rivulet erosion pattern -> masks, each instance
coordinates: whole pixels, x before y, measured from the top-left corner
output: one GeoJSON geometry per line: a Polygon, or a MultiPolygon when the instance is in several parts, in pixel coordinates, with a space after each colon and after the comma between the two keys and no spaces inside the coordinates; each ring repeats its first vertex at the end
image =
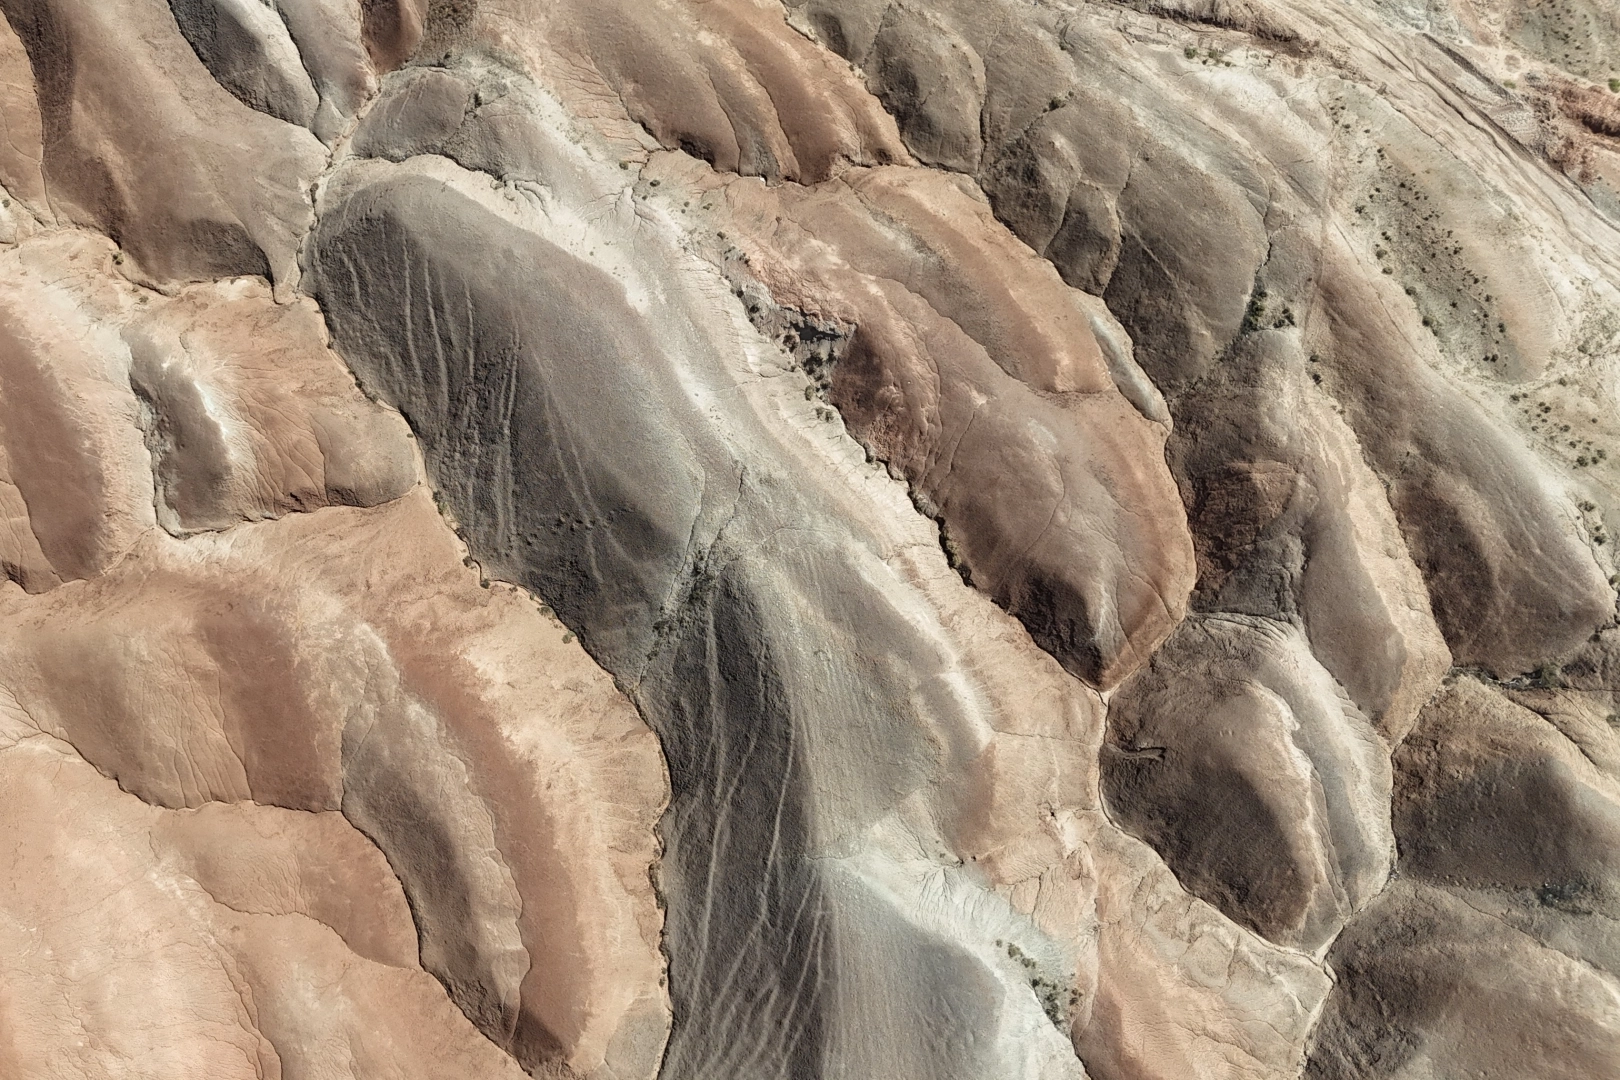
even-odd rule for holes
{"type": "Polygon", "coordinates": [[[1620,1057],[1620,8],[1599,0],[0,0],[0,1080],[563,1080],[1615,1080],[1620,1057]]]}

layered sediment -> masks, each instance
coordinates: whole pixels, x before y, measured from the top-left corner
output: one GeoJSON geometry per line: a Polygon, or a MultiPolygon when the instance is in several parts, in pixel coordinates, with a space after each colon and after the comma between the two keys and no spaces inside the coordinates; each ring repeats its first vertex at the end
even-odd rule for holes
{"type": "Polygon", "coordinates": [[[1620,1074],[1616,907],[1620,805],[1614,394],[1620,349],[1620,23],[1598,3],[1013,2],[1009,0],[128,0],[0,0],[0,813],[13,858],[0,888],[0,1075],[211,1076],[1137,1080],[1620,1074]]]}

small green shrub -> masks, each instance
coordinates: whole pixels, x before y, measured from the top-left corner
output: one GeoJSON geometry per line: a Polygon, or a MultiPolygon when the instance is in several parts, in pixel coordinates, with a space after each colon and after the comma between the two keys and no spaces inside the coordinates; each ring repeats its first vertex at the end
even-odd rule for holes
{"type": "Polygon", "coordinates": [[[1560,688],[1564,685],[1559,665],[1549,661],[1536,666],[1530,677],[1530,683],[1534,686],[1540,688],[1560,688]]]}
{"type": "Polygon", "coordinates": [[[1265,302],[1267,295],[1265,288],[1257,287],[1252,295],[1242,323],[1242,332],[1247,333],[1260,329],[1263,325],[1262,321],[1266,310],[1265,302]]]}

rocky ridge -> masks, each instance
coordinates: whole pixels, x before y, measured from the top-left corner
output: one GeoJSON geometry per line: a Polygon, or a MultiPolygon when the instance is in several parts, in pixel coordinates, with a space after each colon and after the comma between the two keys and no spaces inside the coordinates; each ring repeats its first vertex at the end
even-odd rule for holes
{"type": "Polygon", "coordinates": [[[1620,814],[1613,444],[1620,313],[1620,24],[1600,3],[950,0],[129,0],[0,0],[0,809],[13,856],[0,898],[0,1076],[1068,1077],[1615,1076],[1620,1065],[1615,869],[1620,814]]]}

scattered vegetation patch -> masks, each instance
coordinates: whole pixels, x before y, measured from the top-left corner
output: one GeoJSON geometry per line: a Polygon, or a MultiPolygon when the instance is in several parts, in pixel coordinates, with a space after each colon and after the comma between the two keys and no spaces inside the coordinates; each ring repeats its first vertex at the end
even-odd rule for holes
{"type": "MultiPolygon", "coordinates": [[[[1508,396],[1508,402],[1516,407],[1519,420],[1529,433],[1539,437],[1544,448],[1579,469],[1603,465],[1611,456],[1600,423],[1597,407],[1564,377],[1548,382],[1537,389],[1514,392],[1508,396]]],[[[1599,521],[1593,541],[1601,546],[1608,540],[1599,521]]],[[[1583,500],[1580,505],[1583,512],[1596,508],[1583,500]]]]}
{"type": "Polygon", "coordinates": [[[823,419],[836,418],[835,404],[830,397],[834,370],[845,353],[855,330],[854,326],[777,304],[767,291],[747,273],[745,259],[729,259],[728,268],[733,294],[740,303],[751,324],[788,356],[787,369],[803,371],[809,380],[804,390],[805,401],[821,400],[816,414],[823,419]]]}
{"type": "Polygon", "coordinates": [[[1616,31],[1620,28],[1620,15],[1611,0],[1545,0],[1539,3],[1517,3],[1508,6],[1507,37],[1524,52],[1563,70],[1596,81],[1614,68],[1616,31]]]}
{"type": "Polygon", "coordinates": [[[1080,1004],[1079,990],[1050,980],[1039,974],[1036,960],[1011,942],[1005,942],[998,939],[995,945],[1005,949],[1007,956],[1024,968],[1028,982],[1050,1021],[1061,1030],[1066,1028],[1072,1011],[1080,1004]]]}
{"type": "Polygon", "coordinates": [[[1576,915],[1589,915],[1595,912],[1595,891],[1589,882],[1582,881],[1570,881],[1544,884],[1535,889],[1536,901],[1543,906],[1576,915]]]}
{"type": "Polygon", "coordinates": [[[1269,311],[1267,305],[1269,294],[1265,288],[1257,284],[1252,293],[1241,326],[1241,333],[1251,333],[1264,328],[1280,329],[1297,325],[1296,315],[1290,305],[1284,304],[1275,311],[1269,311]]]}
{"type": "Polygon", "coordinates": [[[1416,174],[1395,164],[1379,152],[1369,178],[1356,203],[1357,219],[1372,231],[1372,254],[1383,275],[1395,277],[1417,310],[1421,323],[1449,358],[1474,366],[1481,374],[1500,378],[1511,375],[1516,353],[1503,322],[1495,313],[1495,299],[1489,281],[1470,265],[1464,245],[1416,174]]]}
{"type": "Polygon", "coordinates": [[[1524,682],[1527,687],[1538,689],[1562,689],[1565,685],[1560,667],[1556,662],[1547,661],[1537,666],[1524,682]]]}

